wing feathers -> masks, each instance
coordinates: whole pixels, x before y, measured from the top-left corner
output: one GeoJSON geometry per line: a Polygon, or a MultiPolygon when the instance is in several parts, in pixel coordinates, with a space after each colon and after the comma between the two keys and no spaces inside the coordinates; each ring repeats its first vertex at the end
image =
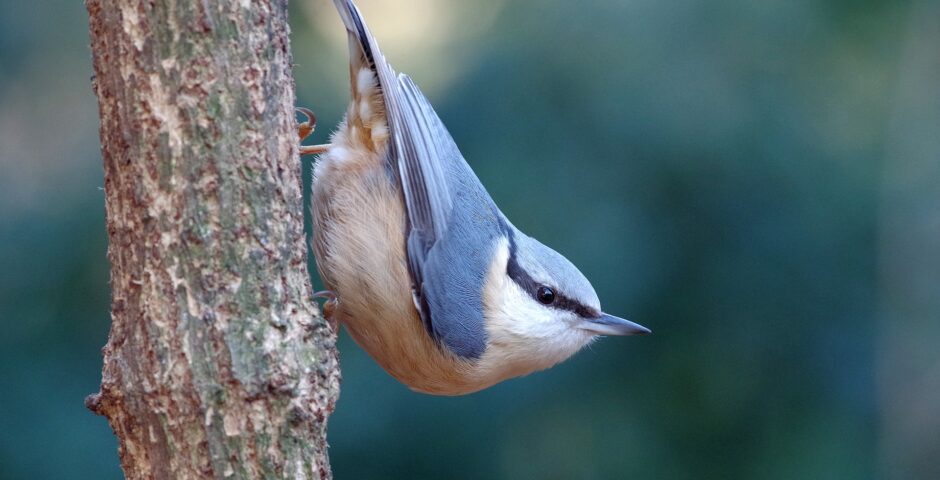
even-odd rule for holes
{"type": "Polygon", "coordinates": [[[388,127],[387,161],[391,171],[397,171],[407,212],[407,232],[406,247],[415,303],[430,335],[438,340],[452,352],[464,358],[479,358],[486,348],[487,336],[485,325],[482,286],[491,264],[489,253],[504,232],[499,220],[499,213],[481,184],[464,160],[451,136],[424,95],[407,75],[397,75],[385,60],[351,0],[334,0],[349,31],[353,69],[370,68],[377,80],[378,88],[370,90],[381,95],[388,127]]]}
{"type": "Polygon", "coordinates": [[[439,160],[450,147],[456,150],[455,146],[442,144],[442,140],[452,141],[428,101],[409,77],[405,75],[396,75],[379,50],[373,37],[365,25],[357,8],[350,0],[334,0],[350,36],[358,46],[359,51],[375,73],[384,99],[389,127],[391,152],[389,159],[397,169],[402,183],[411,228],[421,237],[422,248],[428,249],[445,234],[452,205],[450,189],[439,160]]]}
{"type": "Polygon", "coordinates": [[[392,168],[397,171],[401,182],[408,220],[407,248],[414,292],[419,304],[422,317],[433,335],[435,330],[431,321],[423,284],[428,255],[437,242],[445,237],[453,208],[453,194],[442,164],[444,160],[459,152],[451,137],[427,100],[410,78],[405,75],[396,75],[379,50],[373,37],[365,25],[357,8],[350,0],[334,0],[350,36],[351,54],[358,55],[359,66],[354,64],[353,69],[368,65],[376,76],[384,102],[389,131],[388,160],[392,168]]]}
{"type": "Polygon", "coordinates": [[[446,153],[439,142],[440,124],[436,114],[409,77],[405,75],[400,75],[398,84],[401,95],[402,121],[399,131],[403,133],[392,135],[411,147],[399,156],[399,167],[402,178],[409,187],[410,191],[406,193],[406,199],[410,198],[409,208],[415,228],[430,240],[443,239],[452,205],[450,187],[440,161],[446,153]]]}

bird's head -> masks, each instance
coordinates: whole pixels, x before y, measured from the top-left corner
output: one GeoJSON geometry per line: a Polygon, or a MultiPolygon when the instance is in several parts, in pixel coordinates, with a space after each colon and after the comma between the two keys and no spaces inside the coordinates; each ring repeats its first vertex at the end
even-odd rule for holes
{"type": "Polygon", "coordinates": [[[568,259],[545,245],[512,228],[508,235],[498,241],[484,288],[484,313],[488,338],[487,360],[499,362],[514,371],[506,373],[514,376],[549,367],[569,357],[599,335],[633,335],[650,333],[649,329],[635,323],[602,312],[599,299],[589,281],[568,259]]]}

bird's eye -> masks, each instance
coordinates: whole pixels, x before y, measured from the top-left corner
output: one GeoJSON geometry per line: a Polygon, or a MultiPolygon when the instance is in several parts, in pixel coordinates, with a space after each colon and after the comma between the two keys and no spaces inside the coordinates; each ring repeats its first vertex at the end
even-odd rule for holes
{"type": "Polygon", "coordinates": [[[553,289],[545,286],[540,286],[536,292],[536,296],[539,302],[546,305],[550,305],[554,302],[556,295],[553,289]]]}

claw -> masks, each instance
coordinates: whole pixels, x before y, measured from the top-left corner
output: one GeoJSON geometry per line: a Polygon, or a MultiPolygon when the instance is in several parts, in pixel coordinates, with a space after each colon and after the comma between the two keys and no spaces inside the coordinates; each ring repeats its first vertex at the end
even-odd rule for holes
{"type": "Polygon", "coordinates": [[[336,301],[338,297],[336,293],[330,290],[324,290],[318,291],[313,293],[313,298],[321,298],[326,299],[330,301],[336,301]]]}
{"type": "MultiPolygon", "coordinates": [[[[308,119],[298,125],[298,132],[301,142],[309,136],[315,129],[317,120],[315,114],[309,109],[302,107],[295,107],[296,111],[305,116],[308,119]]],[[[323,145],[306,146],[302,145],[300,147],[300,156],[315,154],[321,154],[326,152],[330,146],[328,143],[323,145]]]]}
{"type": "Polygon", "coordinates": [[[337,294],[335,292],[328,290],[324,290],[313,293],[313,298],[320,298],[328,300],[323,305],[322,311],[326,320],[327,320],[334,332],[338,332],[338,321],[334,315],[339,302],[337,294]]]}
{"type": "Polygon", "coordinates": [[[317,120],[315,114],[309,109],[302,107],[295,107],[295,110],[305,116],[308,119],[298,126],[298,133],[301,141],[308,137],[315,129],[317,120]]]}

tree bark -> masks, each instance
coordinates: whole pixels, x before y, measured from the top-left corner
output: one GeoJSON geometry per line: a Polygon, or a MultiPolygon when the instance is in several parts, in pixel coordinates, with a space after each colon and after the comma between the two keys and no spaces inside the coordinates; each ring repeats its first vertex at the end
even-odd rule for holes
{"type": "Polygon", "coordinates": [[[86,399],[88,407],[107,418],[118,439],[122,467],[127,478],[330,478],[324,429],[338,394],[338,369],[333,334],[312,303],[306,259],[286,0],[198,1],[87,0],[95,74],[94,87],[99,100],[112,292],[112,329],[105,349],[101,392],[86,399]]]}

